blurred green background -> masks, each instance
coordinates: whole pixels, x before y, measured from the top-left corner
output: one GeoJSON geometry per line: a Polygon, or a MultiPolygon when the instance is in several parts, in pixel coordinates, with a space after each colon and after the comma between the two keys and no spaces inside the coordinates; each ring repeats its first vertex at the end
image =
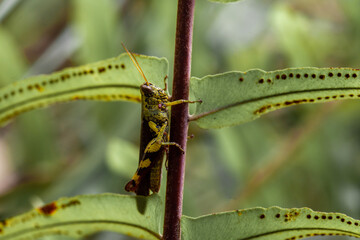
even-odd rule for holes
{"type": "MultiPolygon", "coordinates": [[[[184,215],[197,216],[220,211],[258,206],[309,207],[315,210],[342,212],[355,218],[360,219],[360,103],[356,101],[343,101],[329,104],[300,105],[273,112],[255,121],[238,126],[219,130],[202,130],[192,123],[188,132],[196,137],[188,142],[186,179],[184,197],[184,215]]],[[[81,102],[61,104],[21,115],[0,131],[0,219],[12,216],[63,196],[109,192],[124,193],[124,186],[136,170],[140,129],[140,104],[124,102],[81,102]]],[[[233,70],[244,71],[253,68],[268,70],[303,66],[360,68],[360,1],[354,0],[249,0],[226,5],[197,0],[194,29],[192,75],[198,77],[233,70]]],[[[176,1],[123,0],[90,1],[86,0],[5,0],[0,2],[0,86],[31,76],[116,56],[123,52],[121,41],[133,52],[168,58],[170,64],[170,80],[172,76],[176,19],[176,1]]],[[[114,234],[101,234],[88,239],[119,239],[114,234]]],[[[165,196],[164,182],[159,194],[165,196]]]]}

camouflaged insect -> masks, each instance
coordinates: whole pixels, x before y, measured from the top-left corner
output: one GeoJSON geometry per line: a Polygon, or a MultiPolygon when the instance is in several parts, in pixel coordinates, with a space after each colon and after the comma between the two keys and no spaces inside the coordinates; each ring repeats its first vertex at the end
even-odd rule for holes
{"type": "Polygon", "coordinates": [[[148,82],[135,57],[123,46],[139,71],[145,80],[145,83],[140,86],[142,101],[142,123],[141,128],[140,151],[138,169],[130,181],[125,185],[125,190],[129,192],[134,192],[138,195],[149,196],[150,190],[156,194],[160,189],[162,166],[165,151],[169,145],[177,146],[180,150],[184,151],[179,144],[173,142],[169,142],[169,109],[166,107],[183,103],[194,103],[194,101],[182,100],[170,101],[170,98],[166,91],[166,81],[164,90],[148,82]]]}

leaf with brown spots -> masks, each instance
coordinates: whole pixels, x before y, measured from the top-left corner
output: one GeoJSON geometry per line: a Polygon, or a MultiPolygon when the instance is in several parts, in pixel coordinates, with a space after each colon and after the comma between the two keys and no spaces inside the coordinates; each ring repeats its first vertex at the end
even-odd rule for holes
{"type": "Polygon", "coordinates": [[[115,194],[101,194],[99,195],[92,195],[69,198],[63,198],[36,209],[24,214],[0,222],[0,239],[3,240],[38,239],[47,236],[54,236],[63,235],[69,237],[78,239],[102,231],[111,231],[142,239],[161,239],[160,232],[163,213],[163,206],[158,195],[153,195],[149,197],[117,195],[115,194]],[[137,200],[143,201],[146,205],[145,212],[141,214],[137,209],[137,200]]]}
{"type": "MultiPolygon", "coordinates": [[[[35,109],[45,107],[51,104],[70,101],[79,100],[118,101],[120,100],[139,102],[141,97],[139,87],[143,82],[141,76],[129,58],[126,53],[117,57],[77,67],[69,68],[47,75],[41,75],[22,80],[6,86],[0,89],[0,125],[4,125],[12,118],[24,112],[35,109]]],[[[137,58],[150,82],[160,87],[164,87],[164,79],[168,71],[168,63],[166,59],[139,55],[137,58]]]]}
{"type": "Polygon", "coordinates": [[[182,240],[195,239],[205,239],[210,240],[225,239],[230,240],[234,239],[241,240],[290,240],[301,239],[316,236],[350,236],[360,238],[360,221],[351,218],[343,214],[333,213],[316,212],[308,208],[303,208],[285,209],[277,207],[269,208],[255,208],[209,215],[197,218],[183,216],[181,222],[182,240]]]}
{"type": "Polygon", "coordinates": [[[299,104],[308,103],[321,103],[335,100],[350,99],[360,99],[360,72],[358,69],[344,68],[308,68],[301,68],[287,69],[267,72],[262,70],[256,69],[245,72],[231,72],[199,78],[192,77],[191,82],[191,91],[196,100],[201,99],[202,103],[196,105],[196,109],[194,115],[189,119],[195,121],[201,128],[220,128],[240,124],[253,120],[266,113],[282,108],[299,104]]]}

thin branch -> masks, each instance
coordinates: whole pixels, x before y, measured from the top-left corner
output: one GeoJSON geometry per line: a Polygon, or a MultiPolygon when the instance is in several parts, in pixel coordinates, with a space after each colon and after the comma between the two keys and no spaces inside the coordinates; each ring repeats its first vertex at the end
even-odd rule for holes
{"type": "MultiPolygon", "coordinates": [[[[178,0],[177,22],[175,46],[174,72],[173,91],[172,100],[188,99],[189,95],[189,82],[191,70],[192,37],[193,31],[193,25],[195,0],[178,0]]],[[[164,224],[163,239],[181,240],[180,221],[182,213],[184,176],[185,174],[185,153],[171,145],[169,153],[168,169],[165,211],[164,224]]],[[[178,143],[186,152],[186,147],[188,128],[188,103],[176,105],[172,107],[171,116],[170,141],[178,143]]]]}

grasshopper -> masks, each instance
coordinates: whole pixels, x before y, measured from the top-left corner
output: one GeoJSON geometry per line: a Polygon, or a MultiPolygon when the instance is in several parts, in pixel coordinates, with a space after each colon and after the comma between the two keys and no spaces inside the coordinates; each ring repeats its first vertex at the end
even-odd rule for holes
{"type": "Polygon", "coordinates": [[[180,145],[174,142],[169,142],[169,112],[168,107],[171,106],[184,103],[193,103],[198,101],[181,100],[171,101],[171,97],[167,93],[167,77],[165,77],[165,88],[163,89],[155,86],[148,81],[134,55],[126,49],[126,47],[122,44],[128,55],[146,82],[140,86],[140,88],[142,103],[142,120],[141,129],[140,144],[139,165],[133,177],[125,186],[125,190],[129,192],[134,192],[138,195],[148,196],[150,191],[156,193],[160,190],[162,165],[165,151],[167,152],[169,145],[174,145],[184,152],[180,145]]]}

